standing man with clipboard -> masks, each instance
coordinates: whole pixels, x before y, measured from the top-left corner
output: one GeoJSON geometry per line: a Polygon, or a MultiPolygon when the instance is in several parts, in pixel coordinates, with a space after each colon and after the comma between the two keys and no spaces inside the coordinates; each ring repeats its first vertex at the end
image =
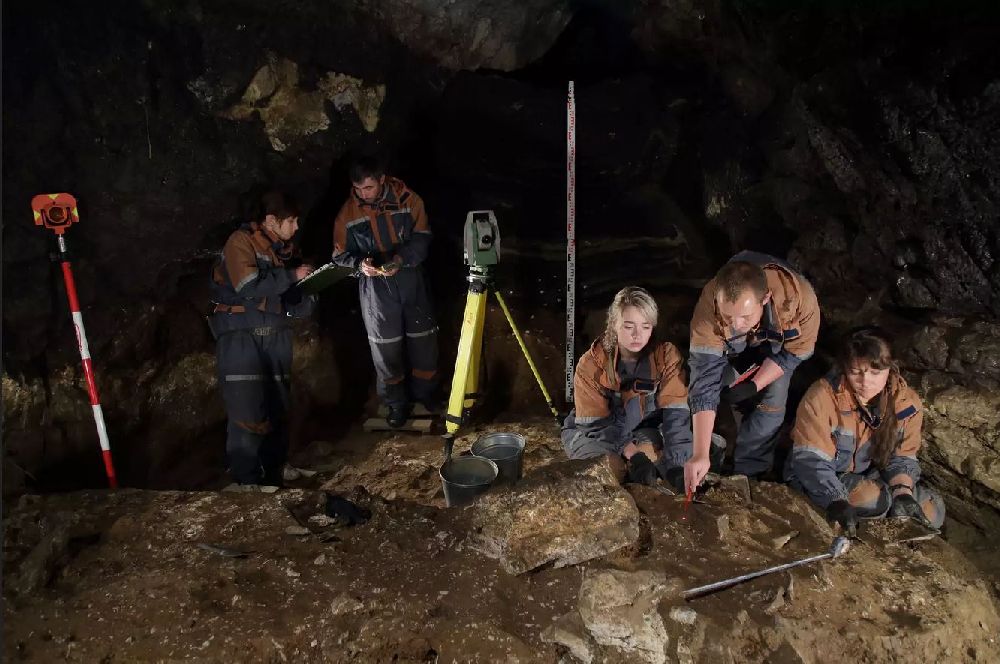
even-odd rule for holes
{"type": "Polygon", "coordinates": [[[717,410],[721,401],[745,412],[737,434],[734,454],[734,472],[757,478],[771,470],[778,431],[783,423],[790,379],[797,366],[814,353],[820,322],[820,310],[814,290],[807,280],[784,261],[766,254],[744,251],[732,258],[703,289],[691,322],[689,403],[692,415],[693,453],[685,465],[685,485],[690,490],[696,489],[710,468],[709,449],[717,410]]]}
{"type": "Polygon", "coordinates": [[[437,326],[422,266],[427,256],[432,236],[423,200],[400,180],[388,175],[375,158],[362,158],[352,164],[349,171],[352,188],[334,223],[334,263],[358,271],[361,310],[376,370],[378,397],[388,407],[387,424],[394,429],[405,425],[413,401],[423,404],[431,413],[439,410],[437,399],[437,326]]]}

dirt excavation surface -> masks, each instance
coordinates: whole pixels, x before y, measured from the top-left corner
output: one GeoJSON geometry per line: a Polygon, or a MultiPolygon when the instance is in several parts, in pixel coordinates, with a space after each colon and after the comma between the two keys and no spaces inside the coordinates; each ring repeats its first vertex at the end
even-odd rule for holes
{"type": "MultiPolygon", "coordinates": [[[[722,481],[685,510],[683,500],[642,486],[619,487],[604,462],[567,462],[560,456],[556,428],[541,423],[484,428],[522,432],[529,438],[524,478],[514,489],[495,488],[466,509],[444,509],[436,471],[442,455],[438,437],[391,436],[372,446],[369,453],[319,479],[372,511],[370,522],[343,528],[323,515],[324,493],[316,488],[290,488],[274,494],[205,492],[95,491],[23,498],[6,520],[4,653],[6,661],[395,662],[1000,662],[1000,625],[993,586],[943,539],[898,544],[911,530],[898,524],[870,523],[845,556],[762,578],[688,602],[679,597],[684,589],[828,551],[835,533],[800,497],[781,485],[750,483],[751,503],[737,481],[722,481]]],[[[455,444],[459,454],[482,432],[471,432],[455,444]]]]}

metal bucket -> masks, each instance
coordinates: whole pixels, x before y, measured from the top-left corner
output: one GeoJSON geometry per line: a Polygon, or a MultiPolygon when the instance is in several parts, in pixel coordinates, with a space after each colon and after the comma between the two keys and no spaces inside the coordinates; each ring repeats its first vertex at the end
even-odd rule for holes
{"type": "Polygon", "coordinates": [[[489,459],[495,463],[499,471],[497,482],[502,483],[513,484],[521,478],[525,445],[525,437],[517,433],[495,432],[480,437],[471,447],[472,454],[489,459]]]}
{"type": "Polygon", "coordinates": [[[494,462],[486,458],[475,456],[461,456],[451,458],[440,468],[439,473],[442,483],[446,504],[450,507],[465,505],[472,501],[476,496],[484,492],[491,486],[498,476],[498,468],[494,462]]]}
{"type": "Polygon", "coordinates": [[[727,439],[718,433],[712,433],[709,456],[711,464],[711,469],[716,472],[719,472],[723,465],[727,448],[727,439]]]}

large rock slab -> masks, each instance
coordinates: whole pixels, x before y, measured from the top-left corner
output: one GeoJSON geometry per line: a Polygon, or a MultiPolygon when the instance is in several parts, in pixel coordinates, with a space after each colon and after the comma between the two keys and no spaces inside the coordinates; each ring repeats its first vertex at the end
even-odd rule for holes
{"type": "Polygon", "coordinates": [[[619,484],[609,464],[603,460],[591,461],[564,461],[544,467],[509,491],[487,494],[475,504],[473,520],[476,531],[469,543],[489,557],[497,559],[508,573],[516,575],[550,563],[555,567],[572,565],[606,555],[635,543],[639,536],[639,513],[633,499],[619,484]]]}
{"type": "Polygon", "coordinates": [[[926,477],[943,491],[949,500],[949,513],[959,520],[986,530],[1000,528],[1000,368],[1000,326],[994,323],[966,318],[938,316],[898,340],[902,362],[911,383],[922,397],[925,406],[923,463],[926,477]]]}
{"type": "Polygon", "coordinates": [[[652,664],[665,662],[669,637],[658,608],[659,601],[668,588],[665,577],[662,573],[650,571],[631,572],[616,570],[603,570],[588,573],[581,584],[578,608],[583,622],[593,638],[600,644],[636,654],[652,664]]]}
{"type": "Polygon", "coordinates": [[[1000,511],[1000,397],[1000,392],[993,390],[988,391],[959,385],[951,385],[938,391],[931,392],[925,399],[926,413],[925,425],[926,459],[931,462],[934,477],[950,494],[988,505],[1000,511]]]}

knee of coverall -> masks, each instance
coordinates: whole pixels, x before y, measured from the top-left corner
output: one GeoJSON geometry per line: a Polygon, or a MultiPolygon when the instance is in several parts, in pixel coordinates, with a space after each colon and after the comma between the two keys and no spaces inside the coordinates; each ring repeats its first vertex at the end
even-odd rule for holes
{"type": "Polygon", "coordinates": [[[413,369],[432,373],[436,371],[438,362],[438,350],[437,327],[419,332],[406,331],[406,351],[409,364],[413,369]]]}
{"type": "Polygon", "coordinates": [[[251,380],[249,376],[230,376],[223,376],[222,394],[229,423],[243,431],[259,435],[266,435],[271,431],[273,426],[269,413],[269,400],[267,387],[262,379],[251,380]],[[248,378],[245,380],[232,380],[239,378],[248,378]]]}
{"type": "Polygon", "coordinates": [[[914,497],[922,509],[926,518],[935,529],[940,529],[944,523],[946,510],[945,504],[942,497],[939,493],[922,482],[918,482],[914,491],[914,497]]]}
{"type": "Polygon", "coordinates": [[[573,459],[585,459],[592,458],[607,454],[619,454],[627,441],[628,434],[619,423],[613,423],[597,431],[579,427],[575,422],[574,413],[571,413],[561,433],[561,439],[568,458],[573,459]]]}
{"type": "Polygon", "coordinates": [[[848,490],[848,502],[856,509],[859,516],[866,517],[877,517],[886,514],[891,505],[891,495],[887,486],[881,479],[850,474],[850,478],[860,478],[850,482],[850,486],[845,482],[845,486],[848,490]]]}
{"type": "Polygon", "coordinates": [[[260,345],[260,338],[242,330],[229,333],[220,338],[217,345],[218,379],[229,422],[248,432],[265,435],[270,429],[268,401],[269,384],[273,379],[266,355],[260,345]]]}
{"type": "Polygon", "coordinates": [[[404,353],[404,344],[401,336],[396,338],[384,339],[369,338],[372,358],[378,379],[383,382],[396,383],[404,380],[406,363],[404,353]]]}
{"type": "Polygon", "coordinates": [[[570,432],[564,431],[562,435],[563,446],[568,458],[573,459],[590,459],[609,454],[619,454],[619,448],[617,444],[598,438],[590,438],[580,431],[570,432]]]}

